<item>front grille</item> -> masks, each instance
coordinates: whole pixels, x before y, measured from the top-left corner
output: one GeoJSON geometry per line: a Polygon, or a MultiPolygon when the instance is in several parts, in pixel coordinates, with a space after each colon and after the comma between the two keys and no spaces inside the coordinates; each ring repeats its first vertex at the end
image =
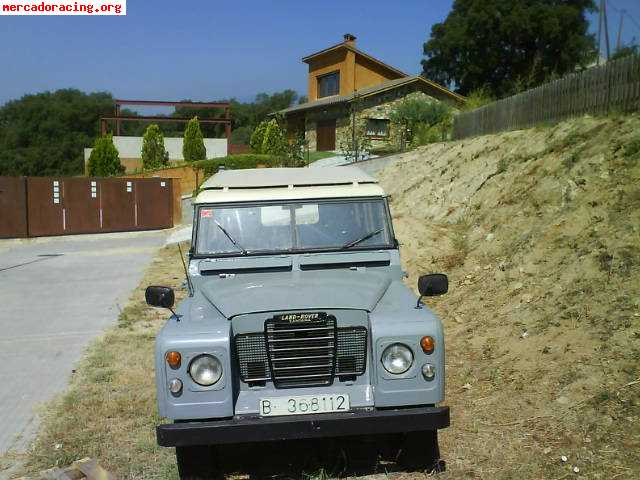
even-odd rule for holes
{"type": "Polygon", "coordinates": [[[364,373],[366,365],[367,330],[363,327],[338,328],[337,366],[336,374],[341,376],[360,375],[364,373]]]}
{"type": "Polygon", "coordinates": [[[335,376],[344,377],[351,377],[363,374],[366,369],[367,329],[361,326],[336,328],[336,317],[322,313],[278,315],[265,321],[265,332],[235,335],[235,345],[240,375],[243,382],[250,383],[262,383],[266,381],[273,381],[276,388],[284,388],[332,385],[335,376]]]}
{"type": "Polygon", "coordinates": [[[270,372],[267,354],[265,344],[265,337],[263,333],[252,333],[250,334],[243,334],[235,336],[236,349],[241,379],[246,382],[262,382],[270,379],[270,372]]]}
{"type": "Polygon", "coordinates": [[[273,317],[265,322],[265,332],[267,347],[267,351],[271,367],[272,379],[276,388],[330,385],[333,381],[335,365],[337,339],[336,334],[336,321],[335,317],[321,313],[312,313],[308,314],[286,314],[273,317]]]}

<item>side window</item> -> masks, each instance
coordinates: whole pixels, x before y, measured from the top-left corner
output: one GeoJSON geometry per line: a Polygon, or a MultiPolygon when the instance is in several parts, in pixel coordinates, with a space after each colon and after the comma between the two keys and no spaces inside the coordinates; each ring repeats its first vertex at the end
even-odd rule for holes
{"type": "Polygon", "coordinates": [[[371,137],[380,138],[385,138],[389,136],[389,127],[390,121],[387,119],[367,119],[367,123],[366,132],[367,136],[371,137]]]}
{"type": "Polygon", "coordinates": [[[318,80],[318,98],[329,96],[337,95],[339,94],[340,74],[339,72],[334,72],[329,74],[318,77],[317,82],[318,80]]]}

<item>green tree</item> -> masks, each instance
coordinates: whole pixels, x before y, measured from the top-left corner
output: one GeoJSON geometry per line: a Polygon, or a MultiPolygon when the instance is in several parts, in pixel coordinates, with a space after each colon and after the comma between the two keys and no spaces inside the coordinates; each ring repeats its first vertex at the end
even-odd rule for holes
{"type": "Polygon", "coordinates": [[[637,45],[626,45],[618,49],[611,55],[610,60],[615,60],[626,57],[632,55],[636,55],[640,54],[640,47],[637,45]]]}
{"type": "Polygon", "coordinates": [[[372,145],[371,139],[367,132],[367,120],[358,114],[366,107],[362,97],[357,96],[348,104],[349,122],[349,128],[342,129],[337,138],[339,150],[348,162],[357,162],[367,157],[372,145]]]}
{"type": "Polygon", "coordinates": [[[143,138],[141,154],[143,169],[148,170],[156,169],[168,164],[168,160],[166,156],[166,152],[164,146],[164,137],[159,127],[155,124],[151,124],[146,129],[143,138]]]}
{"type": "Polygon", "coordinates": [[[251,136],[250,141],[250,146],[253,153],[259,154],[264,152],[262,150],[263,146],[264,138],[265,134],[269,121],[261,121],[254,130],[251,136]]]}
{"type": "MultiPolygon", "coordinates": [[[[273,113],[291,106],[299,99],[298,94],[292,90],[288,89],[281,92],[277,92],[270,95],[265,93],[258,94],[253,102],[241,103],[234,99],[230,99],[231,107],[231,114],[234,126],[233,125],[232,139],[236,130],[242,130],[237,134],[240,138],[249,139],[254,129],[263,121],[268,119],[269,114],[273,113]]],[[[247,143],[247,141],[237,143],[247,143]]]]}
{"type": "MultiPolygon", "coordinates": [[[[305,155],[308,145],[308,143],[303,132],[296,132],[291,135],[291,141],[287,143],[287,147],[285,157],[283,162],[283,166],[288,167],[301,167],[307,165],[307,159],[305,155]]],[[[285,137],[289,139],[288,133],[285,133],[285,137]]]]}
{"type": "Polygon", "coordinates": [[[121,164],[118,151],[113,142],[112,135],[108,134],[101,137],[96,140],[88,162],[88,175],[93,176],[115,176],[124,173],[125,167],[121,164]]]}
{"type": "Polygon", "coordinates": [[[575,70],[579,66],[585,66],[595,57],[595,43],[593,35],[588,33],[589,24],[585,14],[595,9],[593,0],[455,0],[451,11],[444,22],[432,25],[430,38],[424,45],[423,75],[443,85],[451,85],[464,95],[479,88],[486,87],[494,97],[502,97],[513,93],[518,89],[535,87],[553,76],[560,76],[575,70]]]}
{"type": "Polygon", "coordinates": [[[366,120],[356,117],[355,122],[352,114],[350,128],[344,129],[342,133],[338,135],[338,149],[348,162],[356,162],[365,159],[368,155],[372,145],[370,136],[367,133],[367,129],[366,120]]]}
{"type": "Polygon", "coordinates": [[[204,144],[203,137],[199,124],[198,117],[193,117],[188,123],[184,133],[183,146],[183,157],[185,161],[190,162],[206,159],[206,149],[204,144]]]}
{"type": "Polygon", "coordinates": [[[253,102],[245,103],[241,103],[234,99],[231,100],[231,114],[234,121],[234,127],[237,128],[241,126],[248,125],[254,128],[261,122],[267,119],[270,114],[286,108],[294,104],[298,98],[298,94],[294,91],[289,89],[281,92],[277,92],[273,94],[259,93],[253,102]]]}
{"type": "Polygon", "coordinates": [[[288,148],[288,143],[285,131],[280,126],[276,119],[272,119],[267,123],[262,144],[261,153],[277,156],[282,156],[286,155],[288,148]]]}
{"type": "Polygon", "coordinates": [[[232,130],[231,137],[231,143],[236,144],[249,145],[250,143],[252,134],[254,129],[251,126],[245,125],[232,130]]]}
{"type": "Polygon", "coordinates": [[[67,89],[24,96],[17,100],[9,101],[0,108],[0,175],[79,175],[85,172],[83,149],[90,147],[99,135],[99,118],[103,115],[110,115],[113,111],[113,97],[107,92],[87,94],[75,89],[67,89]]]}

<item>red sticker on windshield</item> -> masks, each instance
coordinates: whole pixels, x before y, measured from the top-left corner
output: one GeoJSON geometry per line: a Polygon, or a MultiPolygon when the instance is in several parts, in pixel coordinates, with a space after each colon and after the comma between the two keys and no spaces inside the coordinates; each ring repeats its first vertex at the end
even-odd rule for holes
{"type": "Polygon", "coordinates": [[[211,209],[204,209],[200,210],[200,217],[203,218],[212,218],[213,216],[213,210],[211,209]]]}

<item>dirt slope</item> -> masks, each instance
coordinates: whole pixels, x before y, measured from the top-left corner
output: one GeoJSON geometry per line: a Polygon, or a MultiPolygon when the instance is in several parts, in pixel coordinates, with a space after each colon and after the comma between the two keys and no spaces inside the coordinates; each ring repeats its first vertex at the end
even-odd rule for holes
{"type": "Polygon", "coordinates": [[[558,125],[424,147],[379,173],[382,184],[392,198],[392,213],[412,286],[420,273],[442,271],[450,274],[450,294],[429,302],[444,320],[447,337],[447,402],[452,408],[452,427],[441,435],[443,452],[450,469],[442,478],[577,478],[628,479],[640,477],[640,119],[636,116],[600,119],[584,118],[558,125]]]}

